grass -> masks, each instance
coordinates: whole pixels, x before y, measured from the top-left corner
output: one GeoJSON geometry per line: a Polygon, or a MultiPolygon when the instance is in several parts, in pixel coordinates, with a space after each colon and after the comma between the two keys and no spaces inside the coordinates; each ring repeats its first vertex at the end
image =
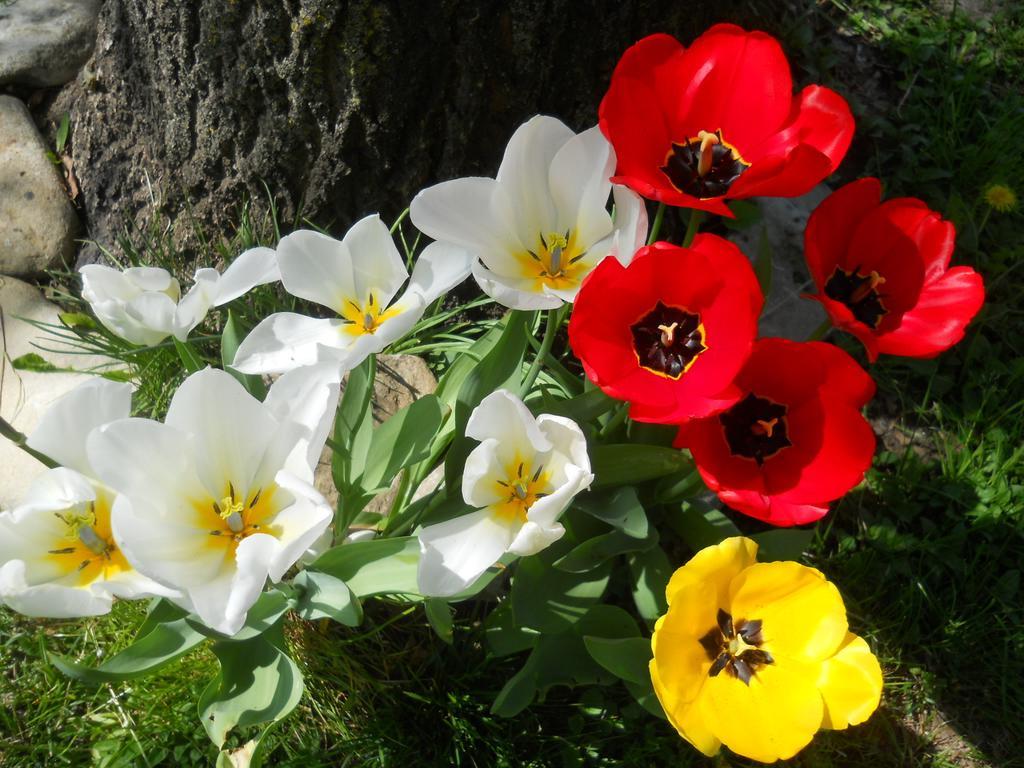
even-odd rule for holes
{"type": "MultiPolygon", "coordinates": [[[[1024,705],[1017,689],[1024,677],[1021,570],[1024,559],[1024,286],[1019,271],[1024,258],[1021,212],[991,213],[980,199],[986,185],[999,181],[1024,194],[1024,155],[1017,146],[1024,126],[1024,11],[1010,9],[979,19],[922,2],[807,3],[779,26],[788,47],[812,78],[852,93],[860,135],[843,174],[882,176],[889,195],[913,194],[955,219],[959,235],[956,263],[972,264],[985,275],[989,302],[961,345],[933,361],[884,360],[872,368],[880,392],[868,411],[884,446],[868,479],[821,524],[807,558],[841,587],[854,626],[877,649],[887,675],[883,706],[867,724],[842,733],[825,733],[788,765],[815,768],[847,766],[1023,766],[1024,705]],[[850,46],[868,51],[867,63],[858,64],[850,46]]],[[[368,622],[357,631],[296,621],[287,625],[287,638],[306,676],[307,694],[298,712],[278,727],[273,764],[284,766],[439,766],[710,765],[679,739],[668,725],[641,712],[622,688],[553,690],[546,699],[508,721],[489,714],[489,704],[522,659],[488,659],[481,623],[487,609],[479,604],[459,607],[453,647],[435,638],[421,610],[398,617],[399,607],[377,600],[367,605],[368,622]]],[[[118,648],[142,618],[140,606],[120,603],[109,618],[43,624],[0,611],[0,765],[208,765],[215,755],[195,717],[194,701],[216,666],[209,651],[198,650],[174,666],[144,680],[92,689],[69,682],[42,661],[42,646],[86,660],[118,648]]],[[[171,348],[126,361],[143,383],[141,412],[160,413],[173,389],[178,364],[171,348]]],[[[176,272],[189,272],[165,229],[134,233],[119,248],[128,261],[173,265],[176,272]]],[[[239,236],[191,257],[204,263],[277,238],[275,221],[244,209],[239,236]]],[[[435,326],[410,348],[442,362],[470,329],[435,326]]],[[[266,313],[272,297],[258,291],[240,311],[249,320],[266,313]]],[[[199,350],[215,359],[218,328],[209,326],[199,350]]],[[[720,765],[749,765],[731,756],[720,765]]]]}

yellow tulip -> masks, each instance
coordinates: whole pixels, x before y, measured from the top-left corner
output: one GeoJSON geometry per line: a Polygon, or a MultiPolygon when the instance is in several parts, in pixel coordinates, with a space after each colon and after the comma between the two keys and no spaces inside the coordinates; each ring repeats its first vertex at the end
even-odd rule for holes
{"type": "Polygon", "coordinates": [[[674,573],[667,587],[668,612],[657,621],[652,641],[654,657],[649,665],[654,688],[670,722],[686,740],[708,756],[717,754],[722,744],[738,754],[763,762],[789,758],[807,745],[820,728],[842,729],[865,721],[879,705],[882,683],[881,667],[863,639],[849,632],[844,604],[837,588],[815,569],[793,562],[757,563],[757,543],[741,536],[704,549],[674,573]]]}

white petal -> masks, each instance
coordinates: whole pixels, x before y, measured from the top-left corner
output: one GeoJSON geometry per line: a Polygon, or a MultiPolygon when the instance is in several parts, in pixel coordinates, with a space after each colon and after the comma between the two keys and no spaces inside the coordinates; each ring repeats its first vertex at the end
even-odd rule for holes
{"type": "Polygon", "coordinates": [[[407,291],[421,296],[426,306],[451,289],[465,280],[471,272],[475,257],[465,249],[446,242],[433,242],[426,247],[416,261],[407,291]]]}
{"type": "Polygon", "coordinates": [[[177,301],[180,294],[180,290],[177,280],[166,270],[156,267],[133,267],[128,269],[123,273],[128,280],[141,291],[166,292],[173,301],[177,301]]]}
{"type": "Polygon", "coordinates": [[[310,230],[299,230],[282,238],[278,245],[276,253],[283,286],[288,293],[317,303],[339,312],[344,302],[355,295],[356,287],[351,255],[346,245],[326,235],[310,230]]]}
{"type": "Polygon", "coordinates": [[[125,301],[137,295],[142,291],[120,271],[107,266],[97,264],[83,266],[80,270],[82,281],[82,296],[91,304],[114,300],[125,301]]]}
{"type": "Polygon", "coordinates": [[[410,218],[417,228],[435,240],[448,242],[464,248],[477,255],[517,250],[521,247],[507,219],[501,216],[502,208],[509,214],[508,206],[496,206],[493,201],[496,183],[492,178],[468,177],[440,183],[418,193],[410,205],[410,218]]]}
{"type": "Polygon", "coordinates": [[[245,389],[235,378],[223,370],[209,368],[193,374],[186,379],[174,394],[165,420],[166,425],[192,437],[191,445],[198,474],[211,497],[218,499],[228,492],[229,481],[239,493],[253,492],[263,483],[256,477],[268,448],[280,427],[269,411],[245,389]]]}
{"type": "Polygon", "coordinates": [[[60,464],[87,474],[92,474],[86,453],[86,438],[93,429],[116,420],[130,416],[132,384],[115,382],[97,377],[81,384],[56,401],[45,413],[28,440],[28,445],[53,459],[60,464]]]}
{"type": "Polygon", "coordinates": [[[466,588],[505,553],[513,537],[512,529],[496,519],[485,509],[424,528],[418,533],[421,553],[418,571],[418,585],[422,594],[432,596],[451,596],[466,588]]]}
{"type": "Polygon", "coordinates": [[[323,359],[338,359],[324,356],[325,349],[344,350],[350,345],[350,337],[342,332],[343,321],[332,319],[319,319],[293,313],[276,313],[266,318],[257,325],[242,342],[237,351],[232,366],[240,372],[250,374],[281,373],[302,366],[312,365],[323,359]]]}
{"type": "Polygon", "coordinates": [[[622,185],[613,185],[613,197],[615,206],[614,235],[615,240],[611,252],[624,266],[628,266],[637,250],[645,245],[648,235],[648,221],[646,205],[643,199],[633,191],[622,185]]]}
{"type": "Polygon", "coordinates": [[[509,547],[509,552],[521,556],[529,556],[539,552],[561,538],[566,531],[560,523],[555,523],[547,527],[543,527],[532,521],[527,521],[522,527],[509,547]]]}
{"type": "Polygon", "coordinates": [[[303,429],[306,452],[306,462],[311,470],[316,466],[333,423],[339,397],[342,372],[334,362],[325,362],[295,369],[280,376],[272,385],[263,404],[280,424],[291,423],[300,425],[303,429]]]}
{"type": "MultiPolygon", "coordinates": [[[[589,474],[591,470],[591,466],[587,448],[586,438],[577,424],[570,419],[549,414],[541,414],[537,419],[538,427],[553,446],[552,457],[560,457],[562,465],[568,464],[580,468],[584,473],[589,474]]],[[[549,470],[557,470],[552,480],[556,485],[565,481],[557,474],[558,468],[554,467],[553,462],[547,466],[549,470]]]]}
{"type": "Polygon", "coordinates": [[[269,564],[268,575],[273,582],[279,581],[290,567],[325,533],[333,518],[333,510],[320,493],[310,484],[282,471],[277,474],[276,481],[279,487],[289,492],[295,500],[292,504],[278,512],[271,522],[280,532],[277,538],[278,547],[269,564]]]}
{"type": "Polygon", "coordinates": [[[177,328],[176,319],[177,307],[174,301],[164,293],[148,292],[135,297],[124,304],[123,309],[125,317],[124,321],[128,332],[152,334],[161,333],[165,336],[174,332],[177,328]]]}
{"type": "Polygon", "coordinates": [[[27,616],[46,618],[69,618],[107,614],[112,606],[112,596],[98,588],[76,588],[53,584],[27,585],[25,578],[25,562],[15,559],[0,566],[0,601],[14,610],[27,616]]]}
{"type": "Polygon", "coordinates": [[[489,438],[484,440],[470,452],[465,463],[462,486],[464,501],[470,506],[477,508],[487,507],[508,499],[508,492],[500,493],[501,488],[497,481],[506,481],[507,469],[499,455],[500,440],[489,438]]]}
{"type": "Polygon", "coordinates": [[[245,622],[247,612],[257,600],[266,583],[269,564],[277,548],[277,542],[271,535],[255,534],[247,537],[238,545],[235,562],[226,566],[217,577],[204,584],[197,585],[189,590],[188,596],[197,615],[208,626],[226,635],[235,635],[245,622]]]}
{"type": "Polygon", "coordinates": [[[498,186],[506,193],[511,204],[515,231],[521,241],[532,243],[541,232],[549,232],[557,222],[556,209],[548,184],[550,166],[559,149],[575,135],[571,130],[556,118],[538,115],[519,127],[509,141],[497,175],[498,186]]]}
{"type": "Polygon", "coordinates": [[[499,389],[484,398],[471,414],[466,426],[466,435],[476,440],[483,441],[490,438],[499,442],[499,458],[504,462],[511,462],[517,454],[522,458],[531,458],[536,454],[551,451],[552,445],[539,427],[536,420],[520,398],[505,389],[499,389]]]}
{"type": "Polygon", "coordinates": [[[612,230],[612,220],[606,209],[611,186],[610,177],[614,171],[615,159],[611,146],[602,134],[599,127],[594,127],[572,137],[562,145],[551,162],[548,178],[551,192],[558,215],[558,231],[573,230],[576,235],[576,241],[585,247],[607,235],[612,230]]]}
{"type": "Polygon", "coordinates": [[[216,270],[211,268],[198,269],[194,277],[194,285],[180,301],[175,312],[175,337],[184,342],[190,332],[203,321],[214,303],[220,276],[216,270]]]}
{"type": "Polygon", "coordinates": [[[565,481],[548,495],[534,502],[527,512],[527,519],[545,528],[555,525],[556,521],[570,504],[575,495],[589,486],[593,479],[593,475],[576,466],[566,465],[564,475],[565,481]]]}
{"type": "Polygon", "coordinates": [[[87,441],[88,459],[98,479],[116,491],[136,499],[144,499],[162,510],[164,504],[174,504],[184,498],[202,498],[207,492],[197,476],[189,437],[177,429],[148,419],[132,418],[113,422],[93,431],[87,441]]]}
{"type": "Polygon", "coordinates": [[[390,303],[409,276],[404,260],[394,243],[388,228],[380,219],[379,214],[373,214],[356,222],[345,235],[342,241],[351,256],[355,293],[344,298],[365,301],[372,291],[382,307],[390,303]]]}
{"type": "Polygon", "coordinates": [[[530,310],[558,308],[563,304],[563,300],[556,295],[534,291],[535,280],[531,278],[517,278],[511,279],[500,276],[480,263],[474,263],[473,274],[482,290],[497,302],[512,309],[530,310]]]}
{"type": "Polygon", "coordinates": [[[215,306],[221,306],[245,294],[255,287],[280,280],[281,277],[275,250],[267,247],[254,247],[243,252],[226,268],[217,283],[216,289],[215,306]]]}

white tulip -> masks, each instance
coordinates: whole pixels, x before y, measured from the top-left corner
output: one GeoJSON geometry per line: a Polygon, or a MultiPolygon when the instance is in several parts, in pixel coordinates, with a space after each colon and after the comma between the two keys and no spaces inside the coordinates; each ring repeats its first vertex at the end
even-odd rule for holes
{"type": "Polygon", "coordinates": [[[132,569],[111,534],[112,491],[97,481],[84,449],[89,432],[109,422],[130,415],[131,385],[99,379],[87,381],[63,397],[49,409],[29,439],[29,445],[64,466],[47,470],[34,480],[21,504],[0,515],[0,602],[24,614],[37,617],[64,618],[108,613],[114,597],[135,598],[174,594],[132,569]]]}
{"type": "Polygon", "coordinates": [[[475,258],[473,272],[482,289],[499,303],[514,309],[552,309],[574,300],[584,277],[603,259],[612,254],[626,266],[647,236],[647,217],[643,199],[626,188],[609,182],[615,166],[614,151],[596,126],[577,135],[555,117],[535,116],[516,130],[508,144],[496,179],[473,177],[444,182],[420,192],[409,207],[413,225],[435,240],[453,243],[469,250],[475,258]],[[606,208],[610,190],[614,192],[616,211],[614,223],[606,208]]]}
{"type": "Polygon", "coordinates": [[[423,528],[418,532],[421,554],[417,581],[422,595],[451,596],[465,589],[506,553],[524,556],[535,554],[560,538],[565,530],[557,520],[578,493],[589,487],[593,479],[584,435],[573,420],[544,413],[535,419],[520,399],[506,390],[499,390],[486,397],[471,414],[465,434],[481,443],[467,457],[463,478],[463,496],[466,503],[478,511],[423,528]]]}
{"type": "Polygon", "coordinates": [[[429,304],[468,276],[471,262],[469,254],[453,246],[435,243],[427,247],[417,260],[411,278],[386,226],[375,213],[355,223],[340,242],[315,231],[299,230],[281,239],[277,251],[282,283],[288,293],[331,309],[338,318],[316,318],[294,313],[275,313],[258,324],[240,345],[232,366],[243,373],[259,374],[284,372],[324,360],[332,361],[345,372],[406,334],[418,321],[429,304]],[[408,287],[399,300],[392,301],[408,279],[408,287]]]}
{"type": "Polygon", "coordinates": [[[154,345],[172,335],[181,341],[204,319],[211,308],[225,304],[246,293],[254,287],[280,279],[274,252],[271,248],[257,247],[244,252],[228,266],[223,275],[211,268],[203,268],[196,271],[193,287],[182,298],[178,281],[164,269],[153,267],[134,267],[121,271],[102,265],[86,265],[80,271],[83,283],[82,295],[102,324],[114,334],[134,344],[154,345]]]}
{"type": "Polygon", "coordinates": [[[237,633],[268,580],[277,581],[328,528],[334,512],[313,485],[313,471],[335,411],[339,392],[339,375],[335,365],[319,365],[288,373],[276,381],[262,404],[250,395],[229,373],[209,368],[190,376],[174,394],[164,423],[136,418],[112,422],[91,434],[87,454],[100,477],[119,493],[112,514],[114,538],[130,563],[155,580],[182,593],[174,602],[194,613],[211,628],[228,635],[237,633]]]}

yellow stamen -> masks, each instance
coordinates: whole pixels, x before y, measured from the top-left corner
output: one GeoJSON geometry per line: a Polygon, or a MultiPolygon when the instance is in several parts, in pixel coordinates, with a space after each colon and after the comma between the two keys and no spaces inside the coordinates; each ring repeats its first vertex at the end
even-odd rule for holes
{"type": "Polygon", "coordinates": [[[702,130],[698,132],[698,138],[700,142],[698,166],[698,175],[703,177],[709,172],[712,166],[713,154],[713,147],[719,144],[720,140],[716,134],[702,130]]]}
{"type": "Polygon", "coordinates": [[[885,278],[879,275],[877,271],[872,270],[867,277],[867,281],[852,292],[850,299],[850,303],[856,304],[864,299],[867,295],[878,287],[886,282],[885,278]]]}
{"type": "Polygon", "coordinates": [[[679,324],[678,322],[674,322],[669,325],[658,325],[657,327],[661,332],[661,342],[664,347],[668,347],[672,345],[674,341],[674,333],[679,324]]]}

